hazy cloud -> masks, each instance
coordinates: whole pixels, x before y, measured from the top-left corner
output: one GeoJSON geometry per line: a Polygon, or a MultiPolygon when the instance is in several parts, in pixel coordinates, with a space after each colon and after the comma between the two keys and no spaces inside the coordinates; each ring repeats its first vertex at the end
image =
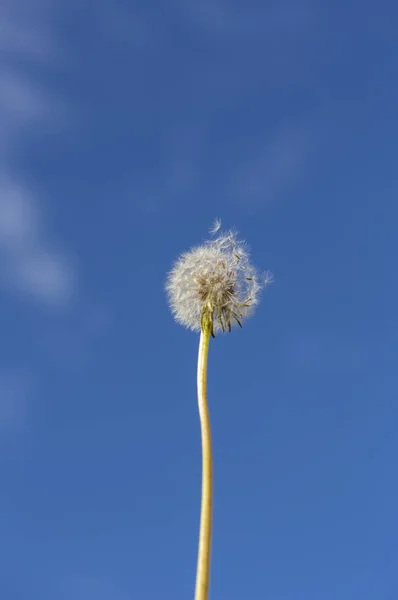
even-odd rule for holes
{"type": "Polygon", "coordinates": [[[0,62],[0,272],[0,284],[24,292],[41,301],[53,304],[63,303],[71,298],[75,284],[75,274],[67,256],[55,247],[44,224],[42,208],[34,193],[22,178],[16,159],[23,140],[30,128],[47,124],[60,112],[57,103],[39,82],[35,80],[30,69],[21,63],[21,59],[30,58],[35,61],[41,63],[53,47],[50,24],[53,10],[46,1],[17,2],[3,2],[0,6],[0,46],[2,50],[0,62]]]}
{"type": "Polygon", "coordinates": [[[32,378],[26,370],[20,369],[13,369],[11,370],[4,370],[0,371],[0,433],[6,431],[23,428],[27,415],[27,406],[30,395],[32,391],[32,378]]]}
{"type": "Polygon", "coordinates": [[[262,205],[273,202],[289,191],[292,185],[297,184],[302,174],[306,172],[310,158],[316,147],[317,139],[315,134],[316,130],[312,123],[308,122],[302,125],[283,126],[265,140],[262,147],[258,145],[246,153],[247,158],[240,158],[238,163],[233,170],[233,175],[230,181],[230,194],[239,201],[243,201],[251,206],[262,205]]]}
{"type": "Polygon", "coordinates": [[[0,256],[1,280],[3,284],[10,285],[43,301],[57,304],[65,302],[71,297],[74,287],[74,275],[70,265],[65,257],[52,248],[47,238],[41,215],[36,202],[30,191],[14,179],[0,179],[0,256]]]}
{"type": "Polygon", "coordinates": [[[198,26],[210,34],[232,37],[241,37],[261,35],[265,38],[284,32],[293,34],[312,23],[314,16],[314,9],[309,1],[298,4],[290,0],[269,2],[264,6],[259,6],[251,8],[245,4],[239,3],[234,4],[225,0],[205,0],[201,3],[194,0],[189,0],[179,3],[180,10],[198,26]]]}

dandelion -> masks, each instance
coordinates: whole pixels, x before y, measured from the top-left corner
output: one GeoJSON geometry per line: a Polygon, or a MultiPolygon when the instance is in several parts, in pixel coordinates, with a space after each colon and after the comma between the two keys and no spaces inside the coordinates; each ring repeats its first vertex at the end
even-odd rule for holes
{"type": "Polygon", "coordinates": [[[268,272],[263,278],[251,264],[248,251],[244,243],[239,240],[236,232],[232,231],[220,234],[221,223],[217,218],[211,230],[212,235],[219,233],[217,237],[181,255],[168,275],[166,289],[171,310],[177,322],[189,329],[200,333],[197,376],[199,415],[201,427],[202,447],[202,493],[197,572],[196,579],[195,600],[207,600],[209,585],[212,513],[212,455],[210,423],[207,398],[207,367],[210,338],[219,333],[230,332],[234,326],[242,327],[247,318],[252,315],[258,302],[261,289],[272,280],[268,272]]]}

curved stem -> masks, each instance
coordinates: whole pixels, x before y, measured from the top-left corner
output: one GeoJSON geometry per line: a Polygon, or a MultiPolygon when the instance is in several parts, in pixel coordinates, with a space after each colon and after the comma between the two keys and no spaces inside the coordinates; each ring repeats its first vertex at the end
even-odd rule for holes
{"type": "Polygon", "coordinates": [[[200,338],[197,375],[198,401],[201,431],[202,445],[202,488],[201,511],[198,556],[195,595],[195,600],[208,600],[210,569],[211,539],[212,519],[212,452],[210,423],[207,399],[207,368],[209,344],[211,332],[210,324],[203,326],[200,338]]]}

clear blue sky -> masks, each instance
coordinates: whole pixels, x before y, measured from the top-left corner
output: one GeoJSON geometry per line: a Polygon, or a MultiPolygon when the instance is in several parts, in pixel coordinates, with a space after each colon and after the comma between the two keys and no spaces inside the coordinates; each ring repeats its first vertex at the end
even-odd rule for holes
{"type": "Polygon", "coordinates": [[[193,597],[199,516],[201,459],[195,383],[198,336],[172,323],[163,290],[165,275],[178,254],[203,240],[215,216],[239,230],[251,248],[256,266],[273,271],[275,280],[248,326],[211,342],[209,393],[214,440],[215,492],[211,600],[395,600],[398,596],[397,287],[398,9],[394,1],[185,0],[155,1],[1,0],[0,11],[0,597],[4,600],[185,600],[193,597]]]}

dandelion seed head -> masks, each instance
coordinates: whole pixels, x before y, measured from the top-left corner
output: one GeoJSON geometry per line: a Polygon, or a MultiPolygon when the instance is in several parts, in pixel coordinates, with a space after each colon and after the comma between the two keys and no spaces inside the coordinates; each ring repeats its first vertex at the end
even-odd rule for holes
{"type": "Polygon", "coordinates": [[[212,333],[229,331],[236,325],[242,326],[243,321],[250,317],[259,301],[259,295],[264,283],[257,271],[251,264],[248,251],[244,243],[239,240],[236,231],[228,231],[181,255],[168,275],[166,289],[171,310],[177,322],[193,331],[201,331],[204,315],[211,324],[212,333]]]}

